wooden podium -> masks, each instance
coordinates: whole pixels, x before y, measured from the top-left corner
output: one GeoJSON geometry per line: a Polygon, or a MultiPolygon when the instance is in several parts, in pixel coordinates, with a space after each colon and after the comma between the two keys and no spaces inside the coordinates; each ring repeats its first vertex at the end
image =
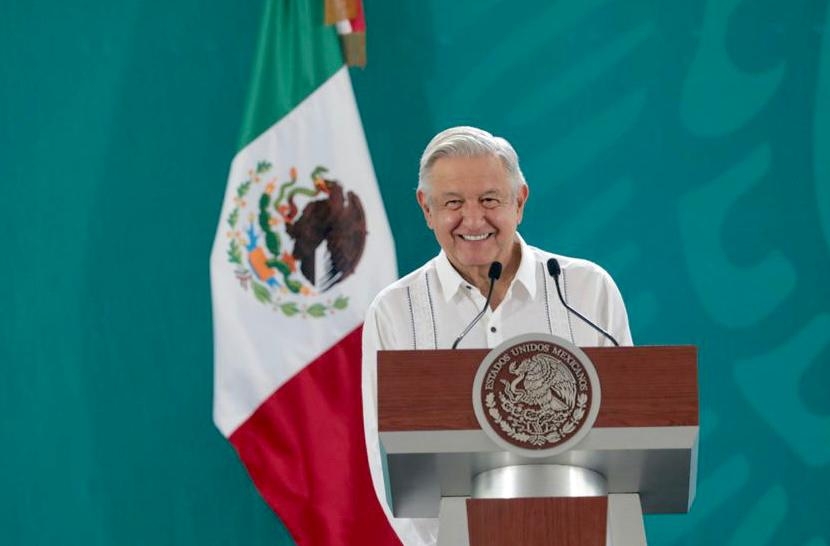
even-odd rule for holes
{"type": "Polygon", "coordinates": [[[599,374],[602,396],[597,419],[587,436],[573,449],[548,458],[528,458],[502,449],[483,433],[475,416],[471,397],[475,374],[488,349],[378,352],[378,405],[380,441],[386,453],[392,511],[396,517],[440,517],[439,546],[549,545],[567,546],[600,545],[629,546],[646,545],[642,513],[687,513],[695,496],[698,431],[697,349],[691,346],[646,346],[610,348],[583,348],[599,374]],[[517,473],[518,492],[500,497],[486,493],[486,477],[491,474],[517,473]],[[601,492],[584,494],[567,484],[569,471],[598,477],[601,492]]]}

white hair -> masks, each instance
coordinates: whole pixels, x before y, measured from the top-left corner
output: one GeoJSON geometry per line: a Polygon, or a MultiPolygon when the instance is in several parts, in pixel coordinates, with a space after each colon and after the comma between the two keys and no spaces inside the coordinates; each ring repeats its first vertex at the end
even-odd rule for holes
{"type": "Polygon", "coordinates": [[[460,126],[447,129],[437,134],[429,143],[423,153],[420,161],[418,189],[427,193],[430,186],[430,177],[432,167],[437,160],[448,157],[463,157],[467,158],[489,156],[496,157],[501,160],[506,172],[514,193],[518,191],[521,186],[527,184],[519,165],[517,153],[506,139],[495,136],[484,130],[468,126],[460,126]]]}

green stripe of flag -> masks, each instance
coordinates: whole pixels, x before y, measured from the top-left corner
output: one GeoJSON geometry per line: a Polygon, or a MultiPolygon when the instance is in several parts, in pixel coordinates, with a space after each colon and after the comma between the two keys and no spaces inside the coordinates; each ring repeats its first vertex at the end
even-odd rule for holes
{"type": "Polygon", "coordinates": [[[266,0],[253,68],[253,74],[241,131],[239,148],[241,149],[292,110],[303,100],[333,75],[344,64],[335,27],[324,25],[324,2],[320,0],[266,0]]]}

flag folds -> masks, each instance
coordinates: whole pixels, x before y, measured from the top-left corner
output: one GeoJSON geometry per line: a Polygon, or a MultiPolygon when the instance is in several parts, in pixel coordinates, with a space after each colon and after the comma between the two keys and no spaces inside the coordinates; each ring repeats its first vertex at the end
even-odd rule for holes
{"type": "Polygon", "coordinates": [[[214,420],[220,430],[232,443],[267,503],[276,511],[298,544],[342,545],[365,544],[400,544],[375,496],[366,458],[361,406],[360,335],[364,313],[376,292],[396,278],[394,247],[369,156],[347,69],[344,65],[335,29],[323,25],[323,6],[321,0],[268,0],[262,24],[240,149],[233,160],[210,261],[214,328],[215,377],[214,420]]]}

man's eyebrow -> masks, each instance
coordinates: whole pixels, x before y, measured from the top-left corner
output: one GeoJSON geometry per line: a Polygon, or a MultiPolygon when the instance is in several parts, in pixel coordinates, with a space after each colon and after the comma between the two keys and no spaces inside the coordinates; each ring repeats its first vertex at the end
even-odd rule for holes
{"type": "Polygon", "coordinates": [[[492,189],[484,192],[479,196],[480,198],[497,196],[495,197],[501,197],[505,195],[505,193],[500,190],[496,189],[492,189]]]}

